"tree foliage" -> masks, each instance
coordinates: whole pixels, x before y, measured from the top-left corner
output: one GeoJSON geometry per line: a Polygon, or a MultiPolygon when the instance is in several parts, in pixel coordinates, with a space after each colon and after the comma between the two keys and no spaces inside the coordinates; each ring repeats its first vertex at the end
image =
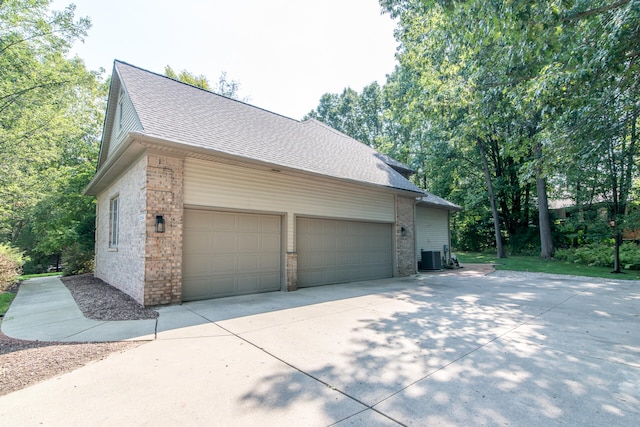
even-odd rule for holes
{"type": "Polygon", "coordinates": [[[640,1],[603,2],[546,0],[541,2],[484,0],[381,0],[382,9],[398,21],[399,65],[379,91],[383,99],[374,101],[367,111],[363,93],[347,89],[341,94],[324,94],[317,109],[308,114],[410,165],[416,172],[416,183],[467,208],[454,219],[454,241],[460,247],[485,248],[490,217],[494,216],[494,246],[504,238],[513,252],[539,250],[542,257],[552,256],[555,246],[569,244],[558,236],[558,224],[549,213],[547,199],[571,198],[577,205],[605,201],[617,223],[630,228],[629,203],[638,180],[638,67],[640,31],[640,1]]]}
{"type": "Polygon", "coordinates": [[[0,243],[0,292],[4,291],[17,282],[18,278],[22,273],[22,267],[24,263],[24,259],[22,253],[17,249],[7,244],[0,243]]]}
{"type": "Polygon", "coordinates": [[[197,75],[185,70],[176,73],[168,64],[165,68],[165,75],[171,78],[218,94],[230,98],[247,102],[249,98],[240,98],[239,92],[240,88],[240,83],[235,80],[227,78],[227,74],[224,70],[219,76],[218,83],[212,86],[205,75],[197,75]]]}
{"type": "MultiPolygon", "coordinates": [[[[0,208],[0,241],[10,242],[27,250],[33,257],[64,252],[78,237],[76,230],[78,224],[90,220],[94,214],[93,201],[80,196],[80,191],[88,182],[94,170],[98,147],[98,138],[102,125],[106,89],[100,82],[99,74],[87,71],[81,59],[66,57],[71,45],[85,36],[90,24],[88,18],[74,18],[75,7],[71,5],[62,11],[49,11],[50,0],[7,0],[0,3],[0,170],[0,197],[3,202],[0,208]]],[[[93,235],[92,231],[84,237],[87,245],[92,247],[93,235]]]]}

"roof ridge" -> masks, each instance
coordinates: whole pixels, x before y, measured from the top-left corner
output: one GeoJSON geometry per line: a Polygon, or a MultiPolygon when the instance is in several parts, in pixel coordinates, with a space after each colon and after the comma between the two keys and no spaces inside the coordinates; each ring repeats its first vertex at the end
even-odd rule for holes
{"type": "Polygon", "coordinates": [[[266,109],[249,103],[238,99],[233,98],[187,83],[153,71],[148,70],[144,68],[128,63],[128,62],[115,59],[114,62],[114,66],[119,63],[149,74],[166,79],[170,81],[179,83],[188,87],[194,88],[204,92],[210,94],[232,101],[242,104],[246,106],[272,114],[299,123],[303,123],[298,120],[266,109]]]}

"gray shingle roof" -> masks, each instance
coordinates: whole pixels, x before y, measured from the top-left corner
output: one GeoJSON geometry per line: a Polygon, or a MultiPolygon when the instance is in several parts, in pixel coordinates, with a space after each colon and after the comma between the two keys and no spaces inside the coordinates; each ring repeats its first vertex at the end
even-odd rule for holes
{"type": "Polygon", "coordinates": [[[439,208],[447,209],[450,211],[459,211],[463,210],[463,208],[438,196],[427,192],[425,196],[421,197],[418,201],[418,206],[429,206],[439,208]]]}
{"type": "Polygon", "coordinates": [[[322,175],[419,193],[424,192],[402,176],[385,161],[385,157],[371,148],[315,120],[298,121],[167,78],[116,60],[114,66],[132,102],[143,128],[142,133],[148,136],[159,138],[190,146],[207,149],[283,167],[322,175]]]}

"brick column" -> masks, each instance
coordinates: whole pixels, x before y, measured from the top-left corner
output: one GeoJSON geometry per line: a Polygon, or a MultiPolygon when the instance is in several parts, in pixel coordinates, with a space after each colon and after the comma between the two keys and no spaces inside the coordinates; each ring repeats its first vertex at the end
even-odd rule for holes
{"type": "Polygon", "coordinates": [[[415,203],[415,198],[398,196],[396,198],[396,240],[397,262],[397,270],[396,274],[401,277],[408,276],[416,273],[415,230],[415,213],[414,209],[415,203]]]}
{"type": "Polygon", "coordinates": [[[182,247],[183,225],[183,184],[184,160],[155,154],[148,154],[148,159],[146,189],[146,240],[144,305],[148,306],[178,303],[182,303],[182,247]],[[156,232],[156,215],[162,215],[165,222],[165,233],[156,232]]]}
{"type": "Polygon", "coordinates": [[[298,289],[297,282],[297,253],[293,252],[287,252],[286,257],[286,281],[287,291],[294,291],[298,289]]]}

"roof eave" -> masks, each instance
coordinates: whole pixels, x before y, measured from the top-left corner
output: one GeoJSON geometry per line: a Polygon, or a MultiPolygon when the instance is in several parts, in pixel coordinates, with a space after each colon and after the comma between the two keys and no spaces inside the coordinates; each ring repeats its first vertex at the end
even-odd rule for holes
{"type": "Polygon", "coordinates": [[[418,203],[417,201],[417,206],[434,208],[437,209],[446,210],[452,213],[457,212],[463,211],[464,209],[463,207],[453,204],[448,205],[442,204],[419,201],[418,203]]]}
{"type": "Polygon", "coordinates": [[[129,132],[130,137],[136,140],[153,144],[165,148],[203,155],[244,162],[274,169],[306,174],[343,181],[380,189],[385,189],[392,192],[417,198],[425,195],[427,192],[420,192],[379,184],[352,179],[322,174],[311,171],[283,166],[283,165],[231,154],[223,151],[202,147],[160,137],[137,131],[129,132]]]}
{"type": "Polygon", "coordinates": [[[114,177],[120,174],[143,152],[145,148],[134,144],[134,140],[130,134],[118,145],[117,148],[99,168],[91,181],[81,193],[86,196],[96,196],[110,184],[114,177]]]}

